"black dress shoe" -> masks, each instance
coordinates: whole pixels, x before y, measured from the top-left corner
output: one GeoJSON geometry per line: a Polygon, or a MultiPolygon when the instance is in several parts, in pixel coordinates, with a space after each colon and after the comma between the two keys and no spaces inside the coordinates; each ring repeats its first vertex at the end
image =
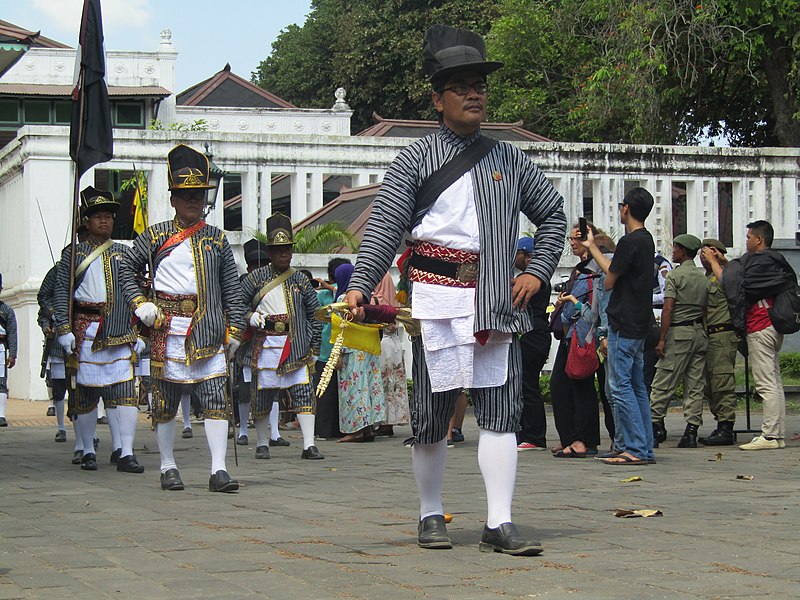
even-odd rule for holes
{"type": "Polygon", "coordinates": [[[7,427],[8,425],[7,419],[4,417],[0,417],[0,427],[7,427]]]}
{"type": "Polygon", "coordinates": [[[174,468],[168,470],[160,475],[160,484],[162,490],[178,491],[184,489],[184,485],[182,481],[178,470],[174,468]]]}
{"type": "Polygon", "coordinates": [[[55,410],[54,406],[49,406],[46,412],[46,416],[50,417],[55,416],[55,410]]]}
{"type": "Polygon", "coordinates": [[[513,555],[528,556],[539,555],[543,550],[541,543],[537,541],[527,540],[522,537],[513,523],[508,522],[500,524],[497,528],[491,529],[485,526],[479,548],[483,552],[500,552],[513,555]]]}
{"type": "Polygon", "coordinates": [[[301,458],[304,459],[316,460],[320,460],[325,458],[316,446],[312,445],[302,451],[301,458]]]}
{"type": "Polygon", "coordinates": [[[270,452],[268,446],[257,446],[255,454],[255,459],[270,459],[270,452]]]}
{"type": "Polygon", "coordinates": [[[129,473],[143,473],[145,469],[144,466],[139,463],[134,454],[128,456],[122,457],[117,461],[117,471],[129,473]]]}
{"type": "Polygon", "coordinates": [[[121,448],[117,448],[119,449],[114,450],[111,455],[110,458],[110,463],[113,464],[118,464],[121,454],[121,448]]]}
{"type": "Polygon", "coordinates": [[[84,454],[82,450],[75,450],[73,454],[72,461],[71,461],[73,465],[80,465],[84,454]]]}
{"type": "Polygon", "coordinates": [[[287,447],[291,445],[290,442],[279,436],[278,438],[274,440],[270,439],[269,444],[269,446],[287,446],[287,447]]]}
{"type": "Polygon", "coordinates": [[[734,445],[735,439],[733,432],[733,422],[719,422],[717,427],[708,437],[700,437],[697,441],[706,446],[713,446],[734,445]]]}
{"type": "Polygon", "coordinates": [[[210,476],[209,483],[209,491],[214,492],[233,492],[239,489],[239,485],[238,481],[232,479],[228,473],[224,470],[220,470],[210,476]]]}
{"type": "Polygon", "coordinates": [[[66,442],[66,431],[64,430],[58,430],[55,436],[55,442],[66,442]]]}
{"type": "Polygon", "coordinates": [[[423,548],[430,549],[448,549],[452,548],[452,543],[447,532],[443,515],[431,515],[420,520],[418,526],[418,545],[423,548]]]}
{"type": "Polygon", "coordinates": [[[96,454],[92,453],[84,454],[81,461],[81,470],[97,470],[96,454]]]}
{"type": "Polygon", "coordinates": [[[188,439],[193,438],[193,433],[192,428],[188,427],[187,427],[183,429],[181,437],[184,439],[188,439]]]}
{"type": "Polygon", "coordinates": [[[246,446],[249,444],[249,440],[247,435],[240,435],[237,439],[236,444],[242,446],[246,446]]]}

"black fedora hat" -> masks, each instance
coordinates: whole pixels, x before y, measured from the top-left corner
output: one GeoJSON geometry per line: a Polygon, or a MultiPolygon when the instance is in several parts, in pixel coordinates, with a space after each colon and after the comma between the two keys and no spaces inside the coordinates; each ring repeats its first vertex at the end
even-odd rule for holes
{"type": "Polygon", "coordinates": [[[484,40],[479,34],[468,30],[438,24],[432,26],[425,32],[423,50],[423,68],[426,75],[434,86],[443,83],[453,74],[460,71],[473,70],[484,75],[494,72],[503,66],[502,62],[486,61],[486,52],[484,40]]]}
{"type": "Polygon", "coordinates": [[[87,186],[80,194],[81,201],[80,214],[81,219],[87,219],[90,215],[102,210],[112,213],[115,217],[120,204],[119,202],[115,200],[112,193],[107,191],[99,190],[91,186],[87,186]]]}
{"type": "Polygon", "coordinates": [[[168,187],[169,191],[201,189],[206,190],[216,187],[209,184],[209,175],[210,169],[208,157],[186,145],[180,144],[171,150],[168,156],[168,187]]]}

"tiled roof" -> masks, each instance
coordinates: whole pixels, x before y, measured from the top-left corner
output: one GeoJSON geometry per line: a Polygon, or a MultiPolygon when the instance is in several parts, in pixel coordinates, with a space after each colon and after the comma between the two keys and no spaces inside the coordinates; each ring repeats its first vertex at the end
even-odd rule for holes
{"type": "Polygon", "coordinates": [[[43,36],[38,32],[29,31],[4,20],[0,20],[0,42],[14,42],[28,45],[32,47],[55,48],[71,48],[69,46],[43,36]]]}
{"type": "Polygon", "coordinates": [[[294,105],[232,73],[230,65],[226,64],[223,69],[210,78],[191,87],[178,94],[176,98],[177,105],[184,106],[245,107],[278,108],[296,108],[294,105]]]}
{"type": "MultiPolygon", "coordinates": [[[[356,135],[362,136],[385,137],[401,137],[420,138],[437,130],[439,126],[438,121],[414,120],[386,119],[373,112],[375,124],[356,135]]],[[[481,123],[481,130],[486,135],[504,141],[537,141],[546,142],[551,140],[522,128],[523,122],[519,121],[514,123],[481,123]]]]}
{"type": "MultiPolygon", "coordinates": [[[[38,96],[59,97],[67,97],[72,95],[73,86],[67,85],[29,84],[7,83],[0,83],[0,95],[38,96]]],[[[108,86],[108,92],[110,97],[140,96],[156,96],[165,97],[171,95],[171,92],[165,88],[158,86],[108,86]]]]}

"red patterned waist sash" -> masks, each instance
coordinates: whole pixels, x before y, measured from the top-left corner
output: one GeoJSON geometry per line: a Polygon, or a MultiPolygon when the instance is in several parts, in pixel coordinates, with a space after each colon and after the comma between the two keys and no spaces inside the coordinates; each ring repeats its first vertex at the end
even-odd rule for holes
{"type": "Polygon", "coordinates": [[[479,253],[454,249],[423,241],[417,241],[414,246],[409,272],[409,279],[412,281],[452,287],[469,288],[475,288],[479,271],[479,253]]]}

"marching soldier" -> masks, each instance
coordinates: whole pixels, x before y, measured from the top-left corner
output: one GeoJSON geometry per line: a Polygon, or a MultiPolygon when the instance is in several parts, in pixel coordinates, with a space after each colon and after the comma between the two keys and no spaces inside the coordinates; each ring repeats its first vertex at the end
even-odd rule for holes
{"type": "Polygon", "coordinates": [[[209,162],[206,156],[184,145],[178,145],[168,154],[168,178],[175,218],[151,226],[135,239],[123,262],[125,298],[144,325],[150,328],[151,356],[150,361],[153,401],[152,411],[161,458],[161,489],[166,490],[182,490],[184,485],[174,459],[175,419],[182,397],[195,395],[205,413],[204,427],[211,455],[210,492],[234,492],[240,485],[227,473],[226,462],[228,422],[226,345],[228,356],[232,356],[239,344],[245,329],[244,310],[234,257],[228,241],[223,232],[203,220],[206,192],[214,187],[209,184],[209,162]],[[135,278],[146,266],[153,275],[152,296],[147,299],[135,278]]]}
{"type": "Polygon", "coordinates": [[[709,436],[699,438],[700,443],[707,446],[733,445],[735,441],[733,430],[736,404],[735,389],[735,363],[739,340],[734,330],[725,293],[705,256],[705,252],[713,252],[721,266],[727,264],[725,257],[726,249],[722,241],[710,238],[702,240],[703,248],[700,259],[706,271],[710,286],[706,323],[708,338],[708,345],[705,374],[705,398],[717,422],[717,427],[709,436]]]}
{"type": "Polygon", "coordinates": [[[702,422],[704,375],[708,342],[704,321],[709,292],[709,281],[694,263],[694,259],[701,246],[701,240],[690,234],[681,234],[674,239],[672,261],[680,264],[667,274],[659,341],[655,349],[660,359],[657,364],[651,392],[651,406],[654,438],[659,439],[657,433],[664,427],[663,422],[671,398],[682,380],[684,387],[684,417],[687,423],[684,433],[677,446],[681,448],[697,448],[697,431],[702,422]]]}
{"type": "MultiPolygon", "coordinates": [[[[17,354],[17,324],[15,314],[12,308],[0,300],[0,427],[4,427],[8,426],[7,420],[5,414],[6,404],[8,396],[7,377],[7,370],[15,365],[17,354]]],[[[0,274],[0,292],[2,292],[2,274],[0,274]]]]}
{"type": "Polygon", "coordinates": [[[112,462],[116,462],[118,472],[141,473],[145,470],[133,453],[133,443],[138,416],[138,404],[134,389],[132,352],[139,353],[144,345],[132,327],[128,305],[122,301],[120,264],[127,247],[110,239],[119,204],[109,192],[98,190],[90,186],[81,192],[81,218],[87,227],[89,238],[76,247],[74,290],[70,290],[70,246],[64,249],[58,266],[54,310],[59,342],[66,357],[77,354],[78,366],[75,376],[77,400],[73,408],[76,434],[81,436],[83,451],[81,470],[97,470],[97,463],[93,445],[99,400],[102,396],[105,407],[114,411],[119,430],[119,451],[112,454],[112,462]],[[71,292],[73,309],[72,321],[67,320],[71,292]]]}
{"type": "MultiPolygon", "coordinates": [[[[42,370],[48,372],[49,385],[51,392],[51,399],[54,409],[54,414],[57,418],[57,432],[55,436],[55,442],[66,442],[65,411],[64,407],[67,384],[63,350],[58,342],[55,332],[55,324],[53,319],[55,291],[56,287],[58,263],[55,264],[44,277],[37,296],[37,301],[39,308],[37,320],[45,338],[44,354],[42,361],[42,370]]],[[[81,445],[81,459],[83,453],[81,445]]]]}
{"type": "Polygon", "coordinates": [[[322,323],[313,318],[314,312],[319,306],[316,294],[307,277],[291,268],[293,238],[291,221],[284,214],[276,213],[267,219],[267,251],[272,264],[254,270],[242,280],[243,296],[250,306],[246,316],[255,331],[253,338],[250,365],[252,371],[251,394],[252,413],[258,438],[255,458],[269,458],[267,420],[281,390],[288,390],[303,434],[303,450],[300,458],[316,460],[325,458],[314,444],[315,417],[314,412],[314,394],[310,372],[320,348],[322,323]]]}

